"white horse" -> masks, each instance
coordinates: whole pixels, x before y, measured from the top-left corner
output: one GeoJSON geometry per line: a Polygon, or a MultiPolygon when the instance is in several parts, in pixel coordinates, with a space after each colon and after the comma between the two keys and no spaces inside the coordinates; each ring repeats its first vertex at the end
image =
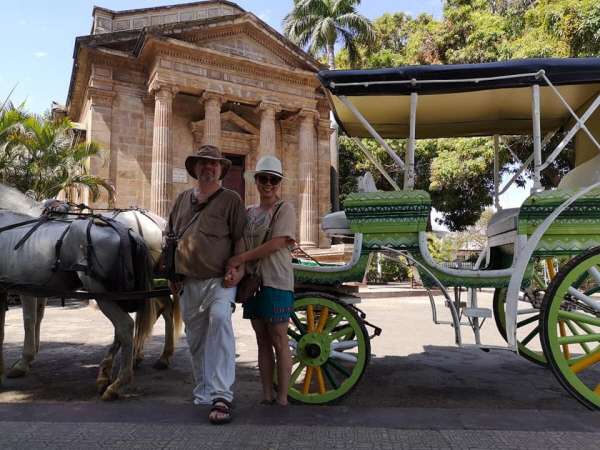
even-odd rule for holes
{"type": "MultiPolygon", "coordinates": [[[[40,326],[45,312],[46,298],[20,295],[24,324],[24,343],[21,357],[12,367],[7,374],[8,378],[22,377],[30,371],[30,363],[34,360],[40,349],[40,326]]],[[[123,224],[137,233],[146,241],[151,250],[153,263],[155,266],[162,251],[162,235],[167,221],[148,211],[137,208],[106,210],[103,215],[113,219],[123,224]]],[[[175,343],[181,334],[182,326],[179,298],[168,296],[152,299],[157,302],[158,316],[162,315],[165,323],[165,342],[162,354],[152,367],[156,369],[168,369],[170,359],[174,353],[175,343]]],[[[7,193],[6,198],[19,199],[21,204],[27,205],[28,212],[60,215],[68,211],[63,204],[50,202],[37,203],[10,187],[0,184],[0,193],[7,193]]],[[[119,348],[116,338],[101,366],[106,379],[110,379],[109,373],[114,365],[114,359],[119,348]]],[[[143,346],[145,342],[136,336],[134,343],[134,366],[138,367],[143,359],[143,346]]],[[[5,200],[0,202],[0,206],[14,206],[20,203],[14,200],[10,204],[5,200]]]]}
{"type": "MultiPolygon", "coordinates": [[[[0,309],[3,309],[0,325],[3,324],[8,291],[43,296],[60,294],[68,296],[69,292],[84,289],[89,293],[93,293],[99,308],[111,321],[115,329],[115,341],[121,349],[121,365],[117,378],[113,381],[104,360],[96,383],[104,400],[116,399],[124,386],[133,380],[133,343],[134,327],[139,340],[144,339],[150,334],[156,318],[156,309],[153,302],[137,298],[124,299],[124,293],[134,291],[149,291],[152,286],[152,260],[149,247],[140,236],[115,221],[97,218],[67,221],[37,217],[10,210],[0,210],[0,309]],[[136,312],[135,323],[127,312],[136,312]]],[[[4,331],[2,326],[0,346],[3,344],[4,331]]],[[[0,368],[5,366],[1,357],[0,368]]],[[[4,199],[5,192],[0,197],[4,199]]]]}

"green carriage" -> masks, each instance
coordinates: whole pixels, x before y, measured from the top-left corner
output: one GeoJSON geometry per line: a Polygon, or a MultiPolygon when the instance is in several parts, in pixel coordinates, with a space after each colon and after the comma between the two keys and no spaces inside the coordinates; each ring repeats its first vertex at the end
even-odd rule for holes
{"type": "Polygon", "coordinates": [[[457,346],[474,346],[485,349],[509,349],[540,365],[548,365],[565,388],[590,409],[600,409],[600,143],[600,58],[579,59],[543,59],[451,66],[420,66],[358,71],[325,71],[318,74],[339,124],[361,146],[360,137],[374,137],[405,171],[403,190],[385,173],[396,191],[352,193],[345,201],[344,210],[325,216],[321,225],[328,235],[355,239],[352,257],[347,264],[316,264],[310,261],[295,262],[296,300],[288,335],[295,360],[289,396],[303,403],[328,403],[349,394],[360,382],[370,362],[370,340],[382,330],[368,323],[365,315],[357,306],[361,298],[347,283],[363,281],[373,253],[403,260],[428,288],[435,322],[452,326],[457,346]],[[488,244],[471,270],[436,263],[428,251],[426,229],[431,210],[429,193],[414,189],[414,150],[416,138],[495,136],[495,213],[488,225],[488,244]],[[508,183],[512,183],[531,163],[533,175],[531,194],[520,208],[500,209],[499,197],[508,187],[500,188],[499,165],[499,137],[503,135],[531,135],[534,151],[508,183]],[[541,190],[541,173],[572,140],[576,151],[575,168],[564,177],[556,190],[541,190]],[[486,318],[493,318],[507,345],[489,345],[481,341],[480,329],[486,318]],[[452,320],[438,320],[432,288],[441,291],[452,320]],[[406,153],[403,160],[388,147],[385,138],[407,138],[406,153]],[[495,288],[493,306],[486,309],[478,304],[477,289],[495,288]],[[542,150],[556,133],[564,133],[564,138],[546,160],[542,160],[542,150]],[[551,280],[547,287],[538,273],[539,262],[547,262],[551,280]],[[462,331],[465,327],[473,333],[473,343],[464,343],[462,331]],[[556,270],[552,261],[559,256],[568,262],[556,270]]]}

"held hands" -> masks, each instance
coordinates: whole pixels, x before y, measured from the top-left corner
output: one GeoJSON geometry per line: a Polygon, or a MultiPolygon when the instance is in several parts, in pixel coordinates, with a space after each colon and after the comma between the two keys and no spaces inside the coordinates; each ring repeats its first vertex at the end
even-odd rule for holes
{"type": "Polygon", "coordinates": [[[239,266],[236,268],[232,268],[227,270],[226,274],[223,279],[222,284],[223,288],[229,288],[233,287],[237,285],[241,279],[243,275],[243,271],[239,266]]]}
{"type": "Polygon", "coordinates": [[[227,271],[239,267],[244,261],[240,255],[235,255],[228,260],[225,267],[227,271]]]}

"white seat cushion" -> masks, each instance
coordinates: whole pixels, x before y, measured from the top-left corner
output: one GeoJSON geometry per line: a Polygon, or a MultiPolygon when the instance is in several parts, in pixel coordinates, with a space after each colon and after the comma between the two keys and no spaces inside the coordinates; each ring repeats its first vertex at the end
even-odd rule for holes
{"type": "Polygon", "coordinates": [[[325,216],[322,221],[322,228],[324,232],[328,235],[352,235],[354,234],[350,229],[346,215],[344,211],[340,211],[332,213],[325,216]]]}
{"type": "Polygon", "coordinates": [[[490,219],[487,231],[488,237],[495,236],[511,231],[517,231],[519,208],[508,208],[495,213],[490,219]]]}

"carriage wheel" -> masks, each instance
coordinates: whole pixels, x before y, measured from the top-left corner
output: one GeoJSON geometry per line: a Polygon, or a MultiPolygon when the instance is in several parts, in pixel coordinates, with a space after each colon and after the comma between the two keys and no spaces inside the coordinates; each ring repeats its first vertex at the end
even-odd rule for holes
{"type": "MultiPolygon", "coordinates": [[[[520,291],[519,296],[517,315],[517,333],[518,353],[530,362],[546,367],[548,366],[546,359],[541,350],[540,327],[540,313],[541,301],[546,287],[540,277],[535,274],[530,288],[520,291]]],[[[493,305],[493,313],[497,328],[505,341],[507,340],[505,306],[507,288],[498,288],[494,290],[493,305]]]]}
{"type": "Polygon", "coordinates": [[[600,302],[600,248],[596,248],[576,257],[561,269],[550,284],[543,300],[541,311],[541,337],[544,353],[552,370],[562,385],[578,400],[590,409],[600,409],[600,302]]]}
{"type": "Polygon", "coordinates": [[[365,326],[354,310],[331,294],[313,293],[296,294],[288,335],[293,358],[293,366],[288,397],[302,403],[322,404],[341,399],[357,387],[364,375],[370,361],[370,342],[365,326]]]}

